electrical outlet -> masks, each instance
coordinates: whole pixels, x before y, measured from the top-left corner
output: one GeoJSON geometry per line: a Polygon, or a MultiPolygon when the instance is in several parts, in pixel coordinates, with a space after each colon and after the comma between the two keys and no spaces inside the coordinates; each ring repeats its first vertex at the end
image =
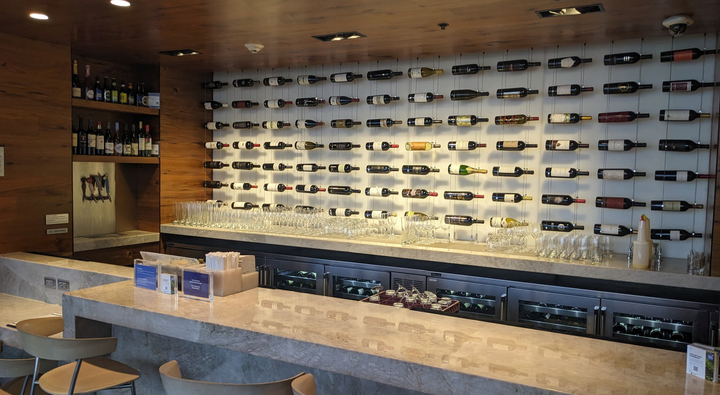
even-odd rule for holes
{"type": "Polygon", "coordinates": [[[56,278],[49,277],[45,277],[44,280],[44,284],[46,288],[53,289],[57,289],[57,282],[56,278]]]}
{"type": "Polygon", "coordinates": [[[60,290],[65,291],[69,291],[70,289],[70,282],[67,280],[58,279],[57,282],[57,289],[60,290]]]}

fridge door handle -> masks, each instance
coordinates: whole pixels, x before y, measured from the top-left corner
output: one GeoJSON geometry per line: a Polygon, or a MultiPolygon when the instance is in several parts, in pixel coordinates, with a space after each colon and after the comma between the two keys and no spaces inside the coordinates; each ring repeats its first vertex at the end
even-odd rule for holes
{"type": "Polygon", "coordinates": [[[501,295],[500,300],[500,319],[501,321],[505,321],[507,319],[506,306],[507,297],[507,293],[505,293],[501,295]]]}
{"type": "Polygon", "coordinates": [[[330,277],[331,273],[327,272],[326,271],[323,275],[323,283],[324,287],[323,292],[323,296],[331,296],[329,290],[330,292],[330,277]]]}
{"type": "Polygon", "coordinates": [[[598,334],[602,336],[605,336],[605,324],[607,307],[602,307],[600,310],[600,325],[599,329],[598,334]]]}
{"type": "Polygon", "coordinates": [[[600,323],[599,325],[600,317],[599,319],[600,313],[600,306],[594,306],[593,310],[594,320],[594,324],[593,333],[595,334],[599,334],[600,332],[600,323]]]}

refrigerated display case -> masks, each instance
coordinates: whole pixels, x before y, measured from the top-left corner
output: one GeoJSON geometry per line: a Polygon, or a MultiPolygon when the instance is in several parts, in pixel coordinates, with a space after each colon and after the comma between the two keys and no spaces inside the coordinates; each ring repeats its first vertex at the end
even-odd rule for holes
{"type": "Polygon", "coordinates": [[[499,321],[504,319],[505,304],[507,295],[507,287],[501,286],[445,279],[441,278],[431,277],[427,279],[427,290],[433,292],[439,297],[448,297],[459,302],[460,308],[458,315],[463,317],[482,320],[495,320],[499,321]]]}
{"type": "Polygon", "coordinates": [[[274,288],[294,291],[321,295],[325,295],[325,266],[321,264],[317,264],[273,258],[267,258],[262,269],[262,285],[274,288]]]}
{"type": "Polygon", "coordinates": [[[340,298],[359,300],[363,299],[375,293],[376,287],[382,287],[383,290],[389,289],[390,283],[390,276],[389,272],[330,266],[325,266],[329,280],[329,287],[327,295],[340,298]]]}
{"type": "Polygon", "coordinates": [[[508,321],[517,323],[531,327],[572,334],[595,334],[600,306],[600,298],[511,288],[508,291],[508,321]]]}

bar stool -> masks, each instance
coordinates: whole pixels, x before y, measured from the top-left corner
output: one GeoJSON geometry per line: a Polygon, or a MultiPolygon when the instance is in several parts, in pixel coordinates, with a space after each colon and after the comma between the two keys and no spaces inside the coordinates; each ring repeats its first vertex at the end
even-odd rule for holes
{"type": "Polygon", "coordinates": [[[238,384],[206,382],[183,379],[177,361],[173,360],[162,365],[159,370],[166,395],[192,395],[201,394],[224,395],[293,395],[293,391],[291,385],[292,381],[305,374],[304,372],[290,378],[274,382],[253,384],[238,384]]]}
{"type": "MultiPolygon", "coordinates": [[[[31,381],[35,368],[36,358],[26,358],[22,359],[0,359],[0,377],[5,378],[15,378],[8,382],[0,388],[0,395],[10,395],[29,394],[31,386],[31,381]]],[[[46,372],[56,367],[58,362],[53,361],[39,360],[39,372],[46,372]]],[[[39,395],[47,395],[47,393],[38,389],[35,393],[39,395]]]]}
{"type": "Polygon", "coordinates": [[[36,383],[47,393],[55,395],[81,393],[86,393],[109,389],[130,388],[132,395],[136,394],[134,382],[141,376],[138,371],[122,363],[106,358],[98,357],[114,352],[117,347],[117,338],[67,339],[48,337],[63,330],[64,326],[62,317],[48,317],[21,321],[17,323],[17,328],[20,334],[23,347],[29,354],[35,356],[37,361],[44,359],[55,361],[75,360],[75,362],[58,367],[50,371],[38,378],[37,362],[33,377],[33,395],[36,383]]]}
{"type": "Polygon", "coordinates": [[[292,384],[291,384],[294,395],[316,395],[316,385],[312,374],[305,374],[292,381],[292,384]]]}

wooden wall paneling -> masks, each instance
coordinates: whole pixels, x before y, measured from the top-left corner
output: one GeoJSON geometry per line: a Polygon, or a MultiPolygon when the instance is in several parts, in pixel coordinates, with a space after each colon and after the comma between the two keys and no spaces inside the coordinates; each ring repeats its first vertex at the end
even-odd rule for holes
{"type": "Polygon", "coordinates": [[[4,34],[0,35],[0,107],[11,110],[0,115],[0,145],[5,146],[5,176],[0,178],[0,212],[0,253],[15,251],[34,251],[69,255],[72,251],[71,140],[69,120],[71,95],[70,76],[70,48],[4,34]],[[70,224],[45,226],[45,214],[70,213],[70,224]],[[52,228],[69,228],[65,234],[47,235],[46,230],[52,228]]]}
{"type": "Polygon", "coordinates": [[[77,252],[73,255],[73,259],[79,259],[106,263],[124,266],[132,266],[135,259],[141,259],[140,251],[155,252],[160,252],[159,246],[159,242],[157,243],[149,243],[130,246],[123,246],[96,250],[77,252]]]}
{"type": "Polygon", "coordinates": [[[135,165],[136,182],[137,186],[137,229],[150,232],[159,232],[160,218],[160,174],[159,165],[135,165]]]}
{"type": "Polygon", "coordinates": [[[116,200],[115,204],[116,210],[116,232],[120,232],[138,229],[138,194],[139,184],[137,179],[138,173],[136,164],[116,164],[116,200]]]}

